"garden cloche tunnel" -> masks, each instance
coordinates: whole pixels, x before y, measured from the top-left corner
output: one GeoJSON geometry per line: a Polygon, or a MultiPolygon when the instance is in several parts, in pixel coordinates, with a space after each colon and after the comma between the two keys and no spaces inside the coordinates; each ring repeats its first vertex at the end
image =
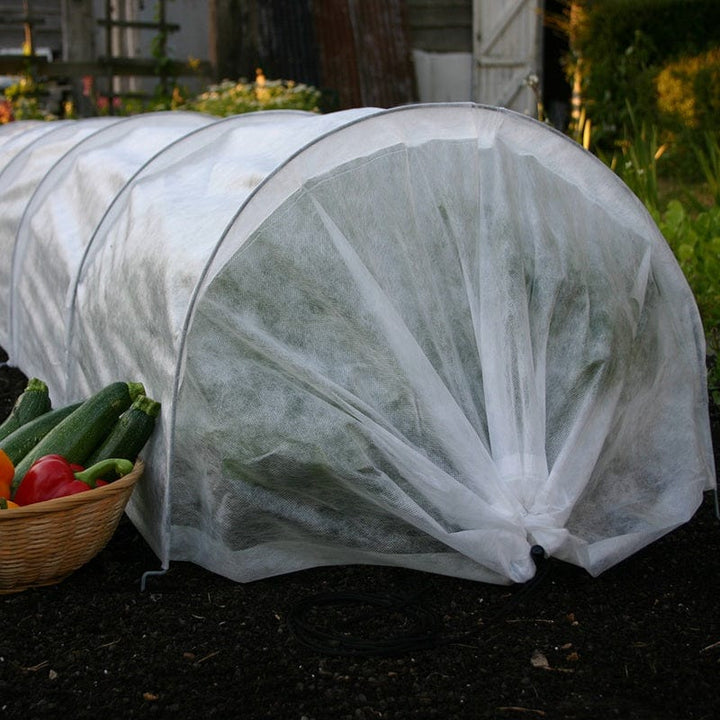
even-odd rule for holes
{"type": "Polygon", "coordinates": [[[708,417],[704,336],[694,297],[674,257],[644,206],[609,168],[561,133],[512,111],[463,102],[318,114],[280,110],[217,118],[190,112],[162,112],[130,117],[11,123],[0,128],[0,246],[6,258],[0,271],[0,343],[14,366],[47,382],[55,406],[75,401],[117,379],[139,380],[162,405],[160,422],[144,453],[145,473],[126,509],[129,516],[166,569],[173,560],[191,561],[241,583],[314,566],[357,563],[393,565],[496,583],[524,582],[533,576],[532,546],[597,575],[690,519],[716,481],[708,417]]]}

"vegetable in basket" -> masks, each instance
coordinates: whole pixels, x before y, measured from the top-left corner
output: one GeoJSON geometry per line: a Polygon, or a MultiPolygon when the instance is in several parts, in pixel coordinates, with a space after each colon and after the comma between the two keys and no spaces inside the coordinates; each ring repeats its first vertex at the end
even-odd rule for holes
{"type": "Polygon", "coordinates": [[[0,499],[9,499],[11,495],[11,484],[14,474],[14,466],[8,455],[0,448],[0,499]]]}
{"type": "Polygon", "coordinates": [[[0,439],[0,450],[4,451],[15,466],[57,425],[81,405],[80,402],[50,410],[27,422],[4,438],[0,439]]]}
{"type": "Polygon", "coordinates": [[[152,434],[162,405],[153,399],[145,395],[141,395],[134,400],[131,406],[119,418],[101,445],[95,449],[85,461],[85,465],[91,465],[104,459],[111,458],[124,458],[134,462],[152,434]]]}
{"type": "Polygon", "coordinates": [[[79,465],[71,462],[60,455],[55,454],[44,456],[36,460],[25,474],[13,497],[14,502],[21,506],[87,491],[107,484],[101,477],[109,472],[114,472],[121,476],[130,472],[133,468],[133,463],[125,459],[110,458],[99,462],[86,469],[79,465]]]}
{"type": "Polygon", "coordinates": [[[51,402],[49,396],[49,391],[46,383],[38,378],[30,378],[23,392],[17,399],[10,413],[0,425],[0,439],[3,439],[29,421],[51,410],[51,402]]]}
{"type": "Polygon", "coordinates": [[[129,408],[137,397],[145,394],[145,389],[142,383],[117,381],[106,386],[87,399],[74,411],[53,428],[16,466],[11,488],[16,491],[33,462],[46,455],[59,454],[72,463],[85,464],[90,454],[106,437],[122,413],[129,408]]]}

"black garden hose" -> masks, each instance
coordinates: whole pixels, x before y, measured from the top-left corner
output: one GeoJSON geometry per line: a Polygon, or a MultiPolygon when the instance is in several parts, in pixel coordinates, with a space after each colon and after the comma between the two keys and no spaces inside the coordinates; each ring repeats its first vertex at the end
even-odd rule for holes
{"type": "MultiPolygon", "coordinates": [[[[295,603],[288,614],[287,622],[291,633],[300,644],[322,655],[347,656],[385,656],[402,654],[445,646],[467,640],[468,634],[443,636],[437,616],[420,602],[427,591],[422,590],[411,594],[348,592],[331,592],[312,595],[295,603]],[[325,629],[309,618],[315,611],[331,608],[366,610],[349,618],[347,612],[334,629],[325,629]],[[367,626],[379,619],[403,630],[395,633],[377,633],[367,636],[355,634],[353,627],[361,624],[367,626]]],[[[534,592],[547,575],[549,567],[543,548],[535,544],[531,549],[531,556],[536,566],[534,578],[519,586],[518,590],[482,627],[491,625],[508,613],[527,593],[534,592]]]]}

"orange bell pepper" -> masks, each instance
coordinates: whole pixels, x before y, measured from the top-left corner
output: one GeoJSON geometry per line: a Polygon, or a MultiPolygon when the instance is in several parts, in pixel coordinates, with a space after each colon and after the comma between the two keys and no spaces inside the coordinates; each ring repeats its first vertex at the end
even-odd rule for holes
{"type": "Polygon", "coordinates": [[[15,472],[13,463],[6,453],[0,449],[0,498],[10,499],[11,495],[11,483],[15,472]]]}
{"type": "Polygon", "coordinates": [[[0,497],[0,510],[16,508],[20,506],[16,503],[11,501],[5,498],[0,497]]]}

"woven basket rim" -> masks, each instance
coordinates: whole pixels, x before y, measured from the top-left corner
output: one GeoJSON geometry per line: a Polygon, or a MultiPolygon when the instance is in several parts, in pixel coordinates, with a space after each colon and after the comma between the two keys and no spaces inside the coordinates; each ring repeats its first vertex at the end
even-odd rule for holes
{"type": "Polygon", "coordinates": [[[0,512],[0,522],[15,520],[22,517],[31,517],[91,504],[109,496],[123,492],[130,486],[134,485],[143,472],[144,464],[142,460],[138,458],[131,472],[106,485],[98,487],[89,492],[83,492],[72,495],[56,498],[0,512]]]}

